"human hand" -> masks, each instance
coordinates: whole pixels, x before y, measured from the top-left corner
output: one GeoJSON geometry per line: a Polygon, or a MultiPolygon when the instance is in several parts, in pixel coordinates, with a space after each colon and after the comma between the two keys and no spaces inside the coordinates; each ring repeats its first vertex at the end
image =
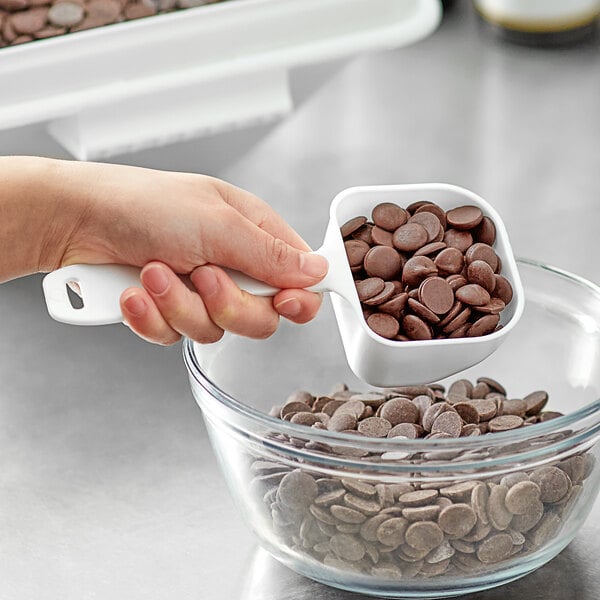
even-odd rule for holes
{"type": "Polygon", "coordinates": [[[108,164],[61,162],[63,192],[72,199],[79,196],[81,209],[71,234],[52,268],[78,263],[117,263],[142,267],[140,288],[130,288],[121,295],[121,307],[125,322],[141,337],[160,344],[173,344],[183,335],[202,343],[218,341],[225,331],[256,338],[268,337],[276,330],[280,315],[298,323],[305,323],[314,317],[321,303],[321,296],[302,289],[319,282],[328,270],[325,258],[308,253],[309,247],[267,204],[252,194],[220,180],[200,175],[159,171],[108,164]],[[220,266],[233,268],[281,289],[273,298],[256,297],[238,288],[220,266]],[[176,274],[187,274],[192,285],[190,290],[176,274]]]}

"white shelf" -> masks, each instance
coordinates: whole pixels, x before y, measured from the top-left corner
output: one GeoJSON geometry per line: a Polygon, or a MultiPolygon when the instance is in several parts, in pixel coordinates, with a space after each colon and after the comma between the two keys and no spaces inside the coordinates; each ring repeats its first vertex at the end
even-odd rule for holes
{"type": "Polygon", "coordinates": [[[225,2],[113,25],[0,50],[0,130],[38,123],[47,123],[49,132],[78,159],[97,159],[248,124],[281,116],[293,108],[288,86],[288,70],[295,66],[342,58],[362,53],[412,44],[433,32],[441,18],[440,0],[232,0],[225,2]]]}

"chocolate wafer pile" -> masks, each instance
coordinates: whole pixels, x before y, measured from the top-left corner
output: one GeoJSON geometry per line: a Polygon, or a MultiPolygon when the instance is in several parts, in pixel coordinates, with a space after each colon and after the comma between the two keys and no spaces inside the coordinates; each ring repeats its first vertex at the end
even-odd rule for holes
{"type": "Polygon", "coordinates": [[[479,207],[471,205],[460,206],[447,211],[432,202],[423,201],[411,204],[406,209],[388,202],[377,205],[370,216],[356,216],[341,226],[346,252],[366,321],[371,329],[384,338],[401,341],[483,336],[496,331],[500,326],[500,315],[513,298],[512,285],[502,274],[502,263],[495,251],[496,227],[491,218],[485,215],[479,207]]]}
{"type": "Polygon", "coordinates": [[[16,45],[116,23],[183,9],[221,2],[226,0],[0,0],[0,47],[16,45]]]}
{"type": "MultiPolygon", "coordinates": [[[[277,540],[297,556],[343,573],[372,576],[378,580],[394,580],[421,577],[462,577],[496,570],[503,561],[520,560],[554,540],[570,515],[574,513],[595,463],[592,452],[577,453],[530,466],[516,462],[504,473],[487,475],[486,459],[495,456],[493,449],[421,451],[418,438],[437,439],[479,436],[494,438],[498,433],[528,427],[562,416],[557,412],[545,410],[549,395],[541,389],[520,398],[510,397],[499,381],[483,376],[474,383],[462,378],[446,389],[441,385],[409,386],[384,391],[354,392],[342,384],[326,396],[316,396],[304,390],[293,393],[284,405],[273,408],[271,415],[313,429],[341,431],[363,438],[391,438],[415,441],[410,451],[369,452],[358,446],[326,444],[299,433],[293,437],[279,433],[272,436],[276,442],[324,454],[342,455],[354,461],[368,460],[411,467],[404,477],[395,477],[393,481],[367,468],[342,468],[339,474],[321,472],[304,459],[296,466],[268,455],[255,457],[251,464],[250,494],[277,540]],[[435,477],[419,469],[424,465],[456,465],[456,470],[437,472],[435,477]],[[481,464],[479,473],[470,466],[467,478],[459,475],[463,459],[481,464]]],[[[557,431],[511,445],[507,442],[500,450],[520,453],[561,440],[569,432],[557,431]]]]}

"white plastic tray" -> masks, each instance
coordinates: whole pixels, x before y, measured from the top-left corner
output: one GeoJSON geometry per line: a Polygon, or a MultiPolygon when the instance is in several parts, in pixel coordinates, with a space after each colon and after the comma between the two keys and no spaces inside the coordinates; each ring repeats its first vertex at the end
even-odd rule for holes
{"type": "Polygon", "coordinates": [[[293,107],[288,85],[288,70],[292,67],[410,44],[430,34],[441,20],[440,0],[232,0],[225,2],[99,28],[0,50],[0,130],[36,123],[47,123],[51,135],[78,159],[94,159],[185,139],[283,115],[293,107]]]}

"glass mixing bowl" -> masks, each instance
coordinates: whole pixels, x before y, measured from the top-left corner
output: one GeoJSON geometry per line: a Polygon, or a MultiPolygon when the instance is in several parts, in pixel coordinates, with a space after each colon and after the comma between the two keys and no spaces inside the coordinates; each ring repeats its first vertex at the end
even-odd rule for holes
{"type": "MultiPolygon", "coordinates": [[[[549,392],[547,410],[563,412],[564,416],[505,432],[452,439],[376,439],[308,427],[270,416],[297,390],[307,390],[316,397],[343,390],[340,382],[359,393],[373,390],[354,377],[346,363],[332,311],[325,307],[311,324],[299,326],[284,322],[270,339],[258,341],[227,335],[217,344],[204,346],[185,340],[184,355],[194,396],[201,408],[214,449],[236,503],[264,549],[295,571],[331,586],[382,597],[440,597],[462,594],[504,584],[539,568],[566,547],[583,524],[599,491],[600,471],[595,465],[600,433],[600,288],[578,277],[527,259],[518,263],[526,294],[525,316],[500,348],[484,362],[440,384],[447,385],[458,378],[491,377],[506,386],[508,398],[520,398],[537,389],[549,392]],[[536,481],[542,495],[519,494],[520,507],[507,510],[509,490],[521,481],[536,481]],[[438,528],[441,511],[453,505],[450,527],[438,528]]],[[[528,483],[523,489],[538,489],[528,483]]]]}

